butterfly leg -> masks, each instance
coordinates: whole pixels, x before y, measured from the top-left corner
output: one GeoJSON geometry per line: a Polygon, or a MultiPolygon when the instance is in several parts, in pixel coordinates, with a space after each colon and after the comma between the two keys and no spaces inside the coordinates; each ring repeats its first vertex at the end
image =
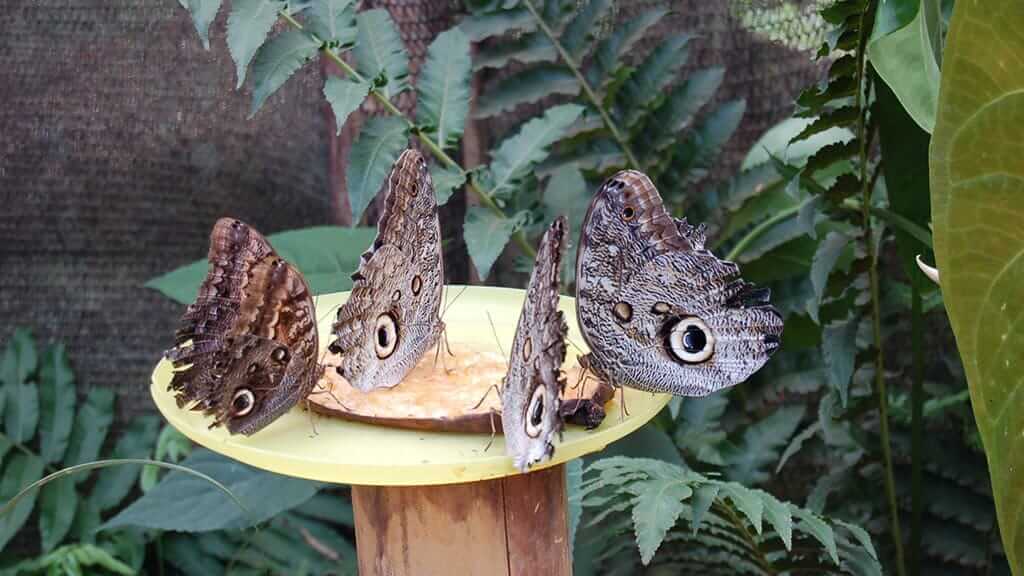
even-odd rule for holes
{"type": "Polygon", "coordinates": [[[321,394],[325,393],[331,396],[332,399],[345,410],[351,412],[351,409],[346,405],[334,394],[332,389],[324,386],[319,381],[316,385],[322,389],[313,393],[316,394],[321,394]]]}
{"type": "Polygon", "coordinates": [[[489,395],[492,389],[498,394],[500,399],[501,392],[497,384],[493,384],[488,388],[482,398],[470,409],[475,410],[481,406],[489,395]]]}
{"type": "Polygon", "coordinates": [[[313,411],[311,407],[311,403],[308,398],[304,400],[306,405],[305,407],[310,419],[310,423],[312,430],[311,438],[314,438],[319,435],[316,425],[316,423],[313,411]]]}
{"type": "Polygon", "coordinates": [[[627,408],[626,404],[625,395],[625,386],[618,386],[621,398],[620,407],[620,422],[630,415],[627,408]]]}
{"type": "Polygon", "coordinates": [[[484,449],[485,454],[492,445],[494,439],[496,435],[496,428],[494,418],[497,413],[492,407],[489,413],[489,420],[491,428],[491,434],[488,442],[484,449]]]}

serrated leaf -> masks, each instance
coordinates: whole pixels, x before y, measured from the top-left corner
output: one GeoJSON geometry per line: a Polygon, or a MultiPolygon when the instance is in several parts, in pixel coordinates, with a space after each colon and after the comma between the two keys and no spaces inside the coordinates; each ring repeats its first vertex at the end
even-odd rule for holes
{"type": "MultiPolygon", "coordinates": [[[[582,221],[590,201],[590,191],[580,170],[575,165],[565,165],[556,170],[549,179],[542,199],[546,218],[549,222],[560,215],[565,215],[568,219],[569,238],[575,238],[581,229],[582,221]]],[[[564,265],[562,269],[561,277],[564,285],[571,285],[575,279],[575,265],[564,265]]],[[[563,261],[569,263],[576,263],[577,242],[570,242],[566,249],[563,261]]]]}
{"type": "MultiPolygon", "coordinates": [[[[67,449],[65,453],[63,463],[65,467],[92,461],[97,459],[113,418],[114,395],[112,390],[104,388],[93,388],[88,394],[84,403],[80,403],[73,425],[67,449]]],[[[72,476],[76,484],[83,482],[90,474],[83,473],[72,476]]]]}
{"type": "Polygon", "coordinates": [[[790,458],[797,453],[805,442],[817,435],[821,428],[820,422],[814,422],[792,438],[792,439],[783,452],[775,469],[776,475],[790,458]]]}
{"type": "Polygon", "coordinates": [[[762,521],[764,506],[762,499],[753,491],[735,482],[719,482],[721,497],[728,497],[732,503],[734,507],[742,513],[754,528],[759,535],[762,530],[762,521]]]}
{"type": "Polygon", "coordinates": [[[684,507],[683,501],[687,500],[693,492],[689,485],[679,479],[656,479],[633,484],[640,490],[634,501],[632,515],[637,543],[643,565],[649,564],[668,531],[676,522],[684,507]]]}
{"type": "Polygon", "coordinates": [[[567,507],[570,551],[570,557],[573,553],[575,545],[575,541],[583,511],[582,501],[580,497],[580,491],[583,479],[583,460],[578,458],[568,462],[565,467],[566,479],[567,507]]]}
{"type": "MultiPolygon", "coordinates": [[[[843,251],[850,243],[850,238],[839,232],[833,231],[828,234],[817,247],[812,262],[810,276],[814,292],[816,303],[820,305],[825,293],[829,277],[843,251]]],[[[817,324],[819,305],[807,307],[810,316],[817,324]]]]}
{"type": "Polygon", "coordinates": [[[514,61],[523,64],[532,64],[540,62],[554,62],[558,61],[558,54],[554,46],[547,37],[537,31],[510,41],[506,41],[482,47],[475,55],[472,67],[474,71],[489,69],[502,69],[514,61]]]}
{"type": "Polygon", "coordinates": [[[652,143],[658,150],[662,150],[677,141],[678,133],[691,125],[696,115],[705,104],[711,100],[721,84],[724,77],[724,68],[717,67],[697,71],[689,75],[686,81],[673,88],[662,105],[658,107],[648,124],[648,130],[655,132],[652,143]]]}
{"type": "Polygon", "coordinates": [[[577,66],[581,63],[582,57],[586,55],[587,49],[593,43],[594,33],[597,29],[595,25],[607,12],[611,3],[607,0],[590,0],[578,11],[566,26],[560,40],[563,47],[574,60],[577,66]]]}
{"type": "Polygon", "coordinates": [[[619,100],[624,109],[627,126],[632,126],[642,119],[647,107],[661,94],[662,90],[672,82],[678,69],[686,63],[688,52],[686,48],[691,36],[685,35],[675,35],[665,39],[638,65],[636,70],[628,79],[619,94],[619,100]]]}
{"type": "Polygon", "coordinates": [[[835,520],[836,524],[843,527],[849,531],[865,550],[869,553],[871,557],[877,560],[878,559],[877,554],[870,536],[862,527],[842,520],[835,520]]]}
{"type": "Polygon", "coordinates": [[[824,327],[822,331],[822,357],[825,364],[830,387],[837,392],[842,406],[846,408],[850,380],[853,374],[857,349],[856,344],[856,336],[859,322],[855,319],[848,319],[843,321],[834,322],[824,327]]]}
{"type": "Polygon", "coordinates": [[[464,185],[466,181],[466,174],[456,167],[444,168],[435,164],[430,167],[431,178],[434,186],[435,198],[438,205],[445,205],[454,191],[464,185]]]}
{"type": "Polygon", "coordinates": [[[490,170],[493,180],[491,194],[499,195],[510,192],[519,180],[527,174],[532,167],[546,158],[548,153],[548,147],[560,138],[567,128],[572,125],[582,112],[583,107],[572,104],[565,104],[548,109],[542,117],[535,118],[524,124],[515,135],[503,141],[492,155],[490,170]]]}
{"type": "MultiPolygon", "coordinates": [[[[357,268],[360,255],[372,241],[376,234],[376,229],[369,227],[346,228],[321,226],[288,231],[269,235],[268,240],[281,257],[297,267],[309,285],[314,295],[347,290],[352,284],[349,275],[357,268]]],[[[199,286],[208,273],[209,265],[207,260],[203,259],[148,281],[145,286],[159,291],[168,297],[182,304],[189,304],[195,300],[199,286]]]]}
{"type": "Polygon", "coordinates": [[[434,126],[436,131],[430,137],[442,148],[449,148],[455,145],[462,134],[469,108],[472,69],[469,39],[456,27],[440,34],[429,46],[426,59],[417,82],[419,101],[417,105],[417,120],[419,124],[434,126]]]}
{"type": "Polygon", "coordinates": [[[656,8],[640,14],[618,25],[611,34],[599,42],[592,63],[586,68],[585,75],[588,82],[594,89],[599,90],[609,83],[612,79],[612,73],[620,67],[620,59],[643,35],[646,30],[655,24],[669,12],[665,8],[656,8]]]}
{"type": "Polygon", "coordinates": [[[57,462],[62,459],[67,448],[73,424],[76,399],[76,391],[70,366],[63,345],[57,344],[48,348],[44,353],[41,361],[39,390],[40,402],[40,456],[47,462],[57,462]]]}
{"type": "Polygon", "coordinates": [[[343,47],[353,45],[357,39],[356,3],[352,0],[313,0],[307,18],[307,29],[323,41],[337,43],[343,47]]]}
{"type": "Polygon", "coordinates": [[[834,563],[839,566],[839,561],[836,543],[833,530],[825,521],[811,511],[790,504],[790,509],[794,517],[798,519],[797,529],[814,537],[825,549],[834,563]]]}
{"type": "MultiPolygon", "coordinates": [[[[105,468],[99,471],[98,478],[92,493],[101,511],[106,511],[119,505],[132,489],[141,466],[131,465],[122,465],[105,468]]],[[[147,416],[134,419],[122,433],[113,450],[112,458],[147,458],[159,432],[160,422],[156,417],[147,416]]]]}
{"type": "MultiPolygon", "coordinates": [[[[44,462],[35,456],[16,451],[4,462],[3,476],[0,480],[0,501],[7,502],[13,498],[19,491],[42,477],[44,468],[44,462]]],[[[34,508],[37,496],[37,491],[32,491],[19,500],[17,504],[7,514],[0,518],[0,550],[4,549],[9,541],[22,527],[34,508]]]]}
{"type": "Polygon", "coordinates": [[[189,474],[174,471],[166,475],[157,486],[123,510],[103,526],[103,530],[126,526],[192,532],[243,528],[270,518],[279,513],[304,502],[315,494],[320,485],[310,481],[287,477],[256,469],[203,449],[197,449],[182,465],[210,476],[228,488],[246,507],[248,514],[216,487],[204,480],[189,474]]]}
{"type": "Polygon", "coordinates": [[[466,18],[459,24],[459,28],[464,32],[471,41],[478,42],[490,37],[512,33],[516,31],[527,32],[536,29],[536,21],[525,8],[515,8],[482,14],[474,14],[466,18]]]}
{"type": "Polygon", "coordinates": [[[384,96],[390,99],[408,87],[409,63],[407,52],[400,35],[390,15],[387,10],[378,8],[357,13],[358,34],[356,44],[353,50],[359,70],[367,79],[375,79],[383,75],[387,82],[378,89],[384,96]]]}
{"type": "Polygon", "coordinates": [[[792,546],[792,529],[793,525],[792,518],[789,506],[781,502],[770,494],[761,490],[754,491],[759,495],[764,506],[764,517],[783,541],[787,551],[791,550],[792,546]]]}
{"type": "Polygon", "coordinates": [[[679,448],[699,461],[720,467],[725,463],[720,450],[727,435],[721,426],[720,421],[728,405],[728,399],[725,394],[717,393],[702,397],[684,398],[681,405],[674,434],[674,441],[679,448]]]}
{"type": "Polygon", "coordinates": [[[581,88],[575,76],[567,69],[560,65],[553,64],[535,66],[503,78],[479,98],[474,114],[475,118],[486,118],[513,110],[519,105],[537,102],[549,96],[557,94],[571,96],[577,95],[581,88]]]}
{"type": "Polygon", "coordinates": [[[209,28],[216,16],[222,3],[222,0],[182,0],[181,2],[188,10],[193,20],[194,25],[203,45],[204,49],[209,50],[209,28]]]}
{"type": "Polygon", "coordinates": [[[403,118],[392,116],[371,117],[364,126],[357,140],[353,143],[349,156],[349,164],[346,175],[350,203],[354,222],[359,222],[366,208],[378,193],[398,156],[408,146],[408,126],[403,118]]]}
{"type": "Polygon", "coordinates": [[[324,85],[324,95],[331,107],[336,123],[336,134],[340,134],[343,127],[349,116],[358,109],[369,93],[372,85],[367,82],[357,82],[334,76],[328,76],[324,85]]]}
{"type": "Polygon", "coordinates": [[[480,206],[474,206],[467,209],[463,230],[468,252],[481,280],[486,279],[494,263],[518,227],[518,220],[499,216],[488,209],[480,206]]]}
{"type": "Polygon", "coordinates": [[[40,545],[43,552],[49,552],[64,539],[72,525],[78,505],[78,497],[73,479],[69,477],[64,477],[50,482],[41,488],[39,499],[39,519],[40,545]]]}
{"type": "Polygon", "coordinates": [[[692,508],[692,514],[691,529],[693,534],[697,533],[705,517],[711,508],[719,493],[719,486],[716,484],[703,484],[695,489],[691,504],[692,508]]]}
{"type": "Polygon", "coordinates": [[[236,65],[237,82],[236,89],[243,85],[248,65],[259,48],[265,41],[278,17],[278,12],[284,7],[285,3],[275,0],[233,0],[227,26],[227,44],[232,58],[236,65]]]}
{"type": "Polygon", "coordinates": [[[729,449],[725,454],[726,468],[726,478],[747,485],[762,483],[770,479],[771,466],[777,462],[780,450],[788,443],[804,415],[805,407],[802,405],[781,407],[771,414],[746,428],[742,437],[735,447],[729,449]]]}
{"type": "Polygon", "coordinates": [[[309,34],[296,30],[287,30],[273,38],[258,49],[253,60],[252,71],[254,80],[253,97],[249,118],[252,118],[270,96],[276,91],[298,70],[317,55],[320,45],[309,34]]]}

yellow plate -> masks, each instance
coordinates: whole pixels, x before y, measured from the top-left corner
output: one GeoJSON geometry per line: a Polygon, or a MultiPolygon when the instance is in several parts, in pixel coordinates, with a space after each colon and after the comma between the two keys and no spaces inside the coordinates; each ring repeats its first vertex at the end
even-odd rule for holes
{"type": "MultiPolygon", "coordinates": [[[[326,482],[368,485],[433,485],[476,481],[518,474],[506,453],[503,438],[499,435],[485,453],[489,435],[412,431],[314,416],[297,407],[251,437],[229,435],[223,428],[208,430],[209,420],[200,413],[178,408],[167,387],[172,373],[171,363],[162,359],[152,374],[151,394],[160,412],[175,427],[198,444],[244,463],[282,474],[326,482]]],[[[492,318],[503,349],[509,350],[526,291],[515,289],[471,286],[455,299],[464,287],[448,286],[448,299],[454,301],[444,316],[450,341],[468,343],[495,342],[487,316],[492,318]]],[[[668,402],[671,396],[625,389],[629,416],[621,417],[618,394],[606,407],[608,416],[598,429],[588,431],[569,425],[551,460],[536,469],[558,464],[602,449],[610,443],[634,431],[656,415],[668,402]]],[[[319,296],[317,302],[321,351],[327,347],[335,309],[349,297],[347,292],[319,296]]],[[[576,323],[574,298],[562,297],[560,305],[569,324],[569,362],[575,362],[576,347],[585,348],[576,323]]]]}

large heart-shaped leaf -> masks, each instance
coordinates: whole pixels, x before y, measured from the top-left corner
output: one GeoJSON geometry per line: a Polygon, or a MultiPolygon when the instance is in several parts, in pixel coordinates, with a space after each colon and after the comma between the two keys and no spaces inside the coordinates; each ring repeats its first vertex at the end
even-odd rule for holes
{"type": "MultiPolygon", "coordinates": [[[[370,228],[314,227],[269,235],[268,240],[280,255],[298,268],[305,278],[314,294],[318,294],[345,290],[351,287],[350,274],[357,268],[359,256],[373,239],[377,229],[370,228]]],[[[200,284],[207,273],[209,264],[203,259],[151,280],[145,286],[159,291],[171,299],[184,304],[194,301],[200,284]]]]}
{"type": "Polygon", "coordinates": [[[973,408],[986,453],[1004,549],[1015,574],[1024,574],[1024,510],[1019,503],[1024,481],[1024,412],[1021,408],[1021,395],[1024,391],[1024,249],[1024,61],[1020,57],[1024,52],[1024,4],[1016,0],[994,0],[982,3],[957,1],[947,41],[937,115],[930,156],[934,242],[943,295],[969,384],[973,408]]]}

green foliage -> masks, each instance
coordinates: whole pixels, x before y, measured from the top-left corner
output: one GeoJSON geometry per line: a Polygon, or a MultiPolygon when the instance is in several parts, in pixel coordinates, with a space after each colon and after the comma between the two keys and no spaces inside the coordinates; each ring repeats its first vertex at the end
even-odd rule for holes
{"type": "Polygon", "coordinates": [[[286,3],[275,0],[234,0],[228,21],[227,34],[227,43],[232,58],[236,65],[237,83],[236,88],[240,88],[244,82],[249,64],[259,48],[265,41],[278,17],[278,13],[286,3]]]}
{"type": "Polygon", "coordinates": [[[269,96],[278,90],[294,73],[315,56],[320,48],[320,44],[307,34],[290,29],[273,38],[257,50],[252,64],[254,81],[253,96],[250,117],[254,116],[269,96]]]}
{"type": "MultiPolygon", "coordinates": [[[[376,230],[372,228],[314,227],[269,235],[268,240],[279,254],[300,270],[315,295],[347,289],[351,286],[350,273],[357,267],[359,256],[373,240],[376,230]]],[[[185,304],[194,301],[199,287],[209,268],[207,260],[203,259],[148,281],[145,286],[159,291],[173,300],[185,304]]]]}
{"type": "Polygon", "coordinates": [[[738,483],[709,478],[682,467],[651,459],[614,457],[599,460],[586,468],[580,491],[569,498],[579,500],[588,516],[584,517],[587,538],[609,539],[626,530],[633,531],[640,558],[622,554],[618,546],[608,546],[597,561],[617,556],[620,560],[614,573],[636,573],[636,559],[645,566],[665,567],[701,566],[703,571],[761,574],[776,574],[797,568],[817,574],[882,574],[873,545],[863,530],[853,525],[826,519],[806,509],[779,501],[766,492],[750,489],[738,483]]]}
{"type": "Polygon", "coordinates": [[[401,119],[390,116],[370,118],[351,149],[349,167],[346,173],[348,192],[354,221],[358,221],[367,207],[381,188],[392,166],[408,143],[408,127],[401,119]]]}
{"type": "Polygon", "coordinates": [[[383,9],[372,9],[357,14],[358,32],[354,55],[358,64],[357,68],[364,77],[373,79],[375,84],[379,85],[382,94],[389,99],[408,88],[408,56],[397,29],[389,13],[383,9]]]}
{"type": "Polygon", "coordinates": [[[496,215],[490,210],[480,207],[470,207],[467,212],[463,230],[470,256],[482,280],[486,278],[490,271],[493,264],[519,225],[516,220],[510,220],[496,215]]]}
{"type": "Polygon", "coordinates": [[[352,81],[333,76],[326,78],[324,89],[324,95],[331,107],[336,121],[337,135],[341,132],[342,128],[350,115],[357,110],[370,92],[372,85],[367,82],[352,81]]]}
{"type": "Polygon", "coordinates": [[[419,100],[417,111],[417,123],[432,128],[434,142],[442,149],[455,145],[461,139],[469,109],[471,70],[470,47],[469,40],[461,30],[454,28],[440,34],[429,46],[425,63],[417,85],[419,100]]]}
{"type": "Polygon", "coordinates": [[[937,116],[930,157],[935,248],[943,294],[971,392],[972,404],[989,466],[1002,540],[1013,571],[1024,572],[1024,517],[1019,510],[1019,487],[1024,477],[1020,450],[1015,447],[1024,433],[1024,413],[1015,409],[1015,396],[1022,386],[1018,364],[1024,349],[1024,333],[1016,326],[1024,305],[1024,265],[1019,257],[1024,250],[1024,238],[1021,234],[1020,203],[1024,174],[1019,155],[1022,114],[1024,70],[1016,56],[1024,47],[1019,31],[1024,22],[1024,12],[1018,2],[988,2],[984,8],[968,2],[959,2],[955,7],[948,38],[937,116]]]}

